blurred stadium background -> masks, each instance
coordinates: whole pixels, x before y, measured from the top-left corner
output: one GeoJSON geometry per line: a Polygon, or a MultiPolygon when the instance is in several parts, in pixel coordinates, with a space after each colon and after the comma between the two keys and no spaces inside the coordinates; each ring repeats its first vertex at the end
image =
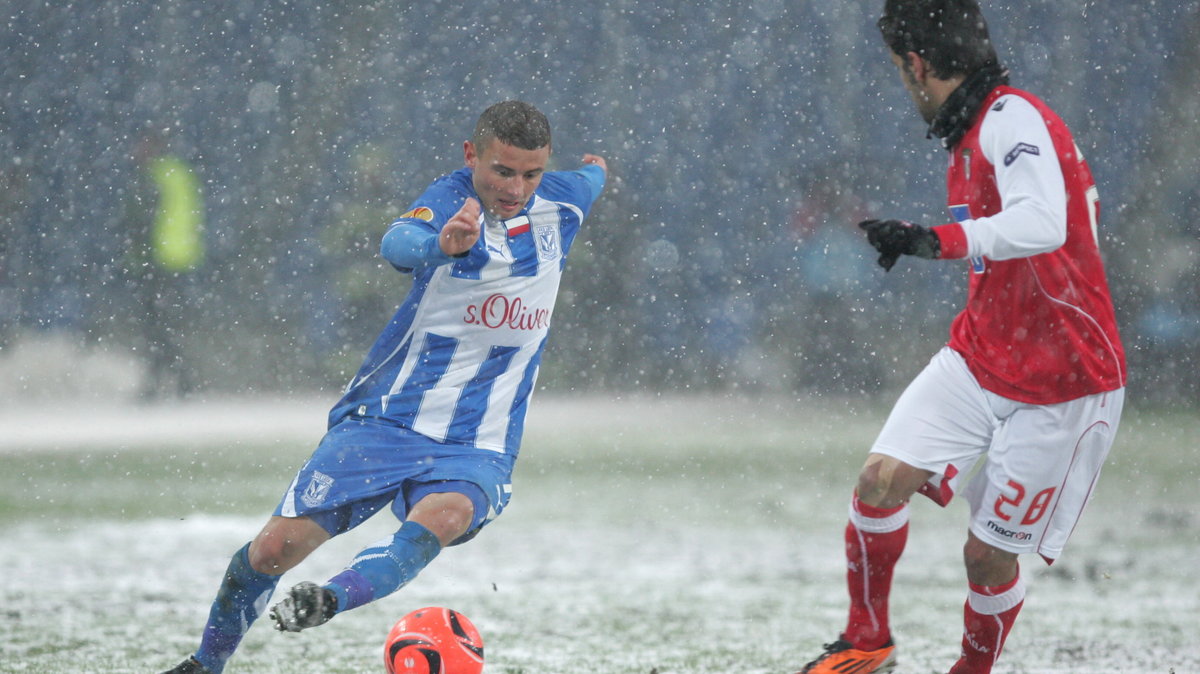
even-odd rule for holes
{"type": "MultiPolygon", "coordinates": [[[[232,0],[228,2],[3,0],[0,17],[0,398],[35,399],[68,390],[113,399],[135,396],[148,371],[147,342],[155,329],[177,335],[189,388],[200,393],[333,391],[348,377],[407,286],[375,256],[381,231],[431,179],[461,165],[461,143],[485,104],[513,96],[533,101],[552,117],[559,168],[588,150],[608,157],[612,178],[571,261],[541,384],[548,390],[746,391],[869,394],[903,385],[940,343],[964,293],[961,269],[909,262],[885,278],[850,227],[864,213],[943,221],[942,151],[925,134],[873,27],[881,3],[766,0],[747,2],[362,2],[232,0]],[[134,156],[148,139],[162,144],[196,171],[204,200],[203,257],[173,283],[172,307],[149,322],[137,289],[136,230],[129,212],[140,172],[134,156]]],[[[1103,207],[1102,237],[1133,368],[1131,402],[1196,403],[1195,353],[1200,338],[1200,278],[1197,273],[1200,154],[1199,2],[1134,3],[1033,1],[983,3],[1014,84],[1044,96],[1068,120],[1099,181],[1103,207]]]]}

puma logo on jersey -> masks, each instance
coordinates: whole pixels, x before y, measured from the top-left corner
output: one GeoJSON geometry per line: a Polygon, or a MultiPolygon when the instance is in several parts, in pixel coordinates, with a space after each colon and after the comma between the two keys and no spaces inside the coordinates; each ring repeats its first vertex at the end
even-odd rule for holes
{"type": "Polygon", "coordinates": [[[1040,156],[1040,150],[1038,146],[1032,145],[1027,143],[1021,142],[1006,154],[1004,161],[1006,167],[1012,165],[1022,153],[1027,153],[1036,156],[1040,156]]]}

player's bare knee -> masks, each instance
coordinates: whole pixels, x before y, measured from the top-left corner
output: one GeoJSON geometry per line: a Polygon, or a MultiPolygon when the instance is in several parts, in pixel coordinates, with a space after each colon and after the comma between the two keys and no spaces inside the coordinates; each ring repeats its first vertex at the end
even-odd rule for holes
{"type": "Polygon", "coordinates": [[[248,553],[249,563],[255,571],[272,575],[279,575],[296,566],[329,537],[320,527],[307,518],[286,519],[274,518],[258,535],[251,544],[248,553]]]}
{"type": "Polygon", "coordinates": [[[969,580],[974,583],[986,586],[993,586],[1002,584],[1011,580],[1017,574],[1017,555],[1000,549],[985,543],[971,535],[963,546],[963,558],[969,580]]]}
{"type": "Polygon", "coordinates": [[[474,508],[469,500],[463,498],[464,502],[455,504],[447,507],[438,512],[435,518],[433,530],[443,545],[447,545],[467,532],[472,524],[474,516],[474,508]]]}
{"type": "Polygon", "coordinates": [[[859,475],[856,489],[859,500],[868,505],[876,507],[893,507],[908,498],[907,494],[896,495],[893,481],[894,471],[889,469],[887,462],[883,461],[869,461],[863,468],[859,475]]]}
{"type": "Polygon", "coordinates": [[[251,545],[248,551],[248,557],[251,568],[257,572],[272,575],[280,575],[286,571],[286,544],[282,537],[260,535],[251,545]]]}
{"type": "Polygon", "coordinates": [[[861,501],[870,505],[877,505],[887,494],[889,484],[887,480],[880,475],[878,464],[866,466],[860,473],[856,487],[856,494],[861,501]]]}
{"type": "Polygon", "coordinates": [[[878,454],[871,454],[860,472],[857,485],[857,493],[859,500],[870,506],[884,508],[894,508],[908,501],[925,480],[932,474],[927,471],[913,467],[893,458],[878,454]]]}
{"type": "Polygon", "coordinates": [[[464,495],[456,493],[432,494],[422,500],[412,511],[409,518],[421,524],[431,531],[445,547],[466,533],[474,521],[474,506],[471,500],[464,495]]]}

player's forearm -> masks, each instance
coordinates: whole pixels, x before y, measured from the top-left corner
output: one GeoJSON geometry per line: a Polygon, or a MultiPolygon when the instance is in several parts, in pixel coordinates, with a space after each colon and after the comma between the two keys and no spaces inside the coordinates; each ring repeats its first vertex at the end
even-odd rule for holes
{"type": "Polygon", "coordinates": [[[423,227],[410,223],[401,222],[392,226],[384,236],[381,245],[381,253],[385,260],[398,269],[411,270],[421,266],[446,264],[454,259],[441,250],[437,234],[423,227]]]}

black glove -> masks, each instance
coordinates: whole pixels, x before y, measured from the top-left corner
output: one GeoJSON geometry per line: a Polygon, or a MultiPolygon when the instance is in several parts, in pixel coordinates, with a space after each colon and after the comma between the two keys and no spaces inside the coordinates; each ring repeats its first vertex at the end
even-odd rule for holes
{"type": "Polygon", "coordinates": [[[900,255],[912,255],[929,259],[937,259],[940,254],[940,242],[936,234],[929,228],[902,220],[884,220],[873,219],[860,222],[858,226],[866,231],[869,243],[880,253],[878,262],[885,270],[890,270],[900,255]]]}

